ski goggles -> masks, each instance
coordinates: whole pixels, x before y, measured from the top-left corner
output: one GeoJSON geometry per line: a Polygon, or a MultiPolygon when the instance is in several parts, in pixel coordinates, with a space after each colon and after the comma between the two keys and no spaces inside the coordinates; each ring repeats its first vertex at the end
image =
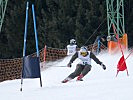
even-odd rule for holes
{"type": "Polygon", "coordinates": [[[87,54],[87,52],[81,52],[79,53],[83,56],[86,56],[87,54]]]}

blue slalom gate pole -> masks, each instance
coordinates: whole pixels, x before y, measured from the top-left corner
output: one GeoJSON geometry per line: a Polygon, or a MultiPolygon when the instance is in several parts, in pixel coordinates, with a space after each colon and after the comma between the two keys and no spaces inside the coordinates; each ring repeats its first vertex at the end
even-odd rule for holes
{"type": "MultiPolygon", "coordinates": [[[[24,59],[26,52],[26,43],[27,33],[28,19],[28,12],[29,6],[29,2],[27,2],[26,9],[26,15],[25,26],[24,37],[24,41],[23,54],[23,61],[24,63],[24,59]]],[[[20,91],[22,91],[22,87],[23,81],[22,74],[21,77],[21,86],[20,91]]],[[[24,65],[23,63],[22,70],[23,72],[24,65]]]]}
{"type": "Polygon", "coordinates": [[[26,44],[27,32],[28,20],[28,12],[29,6],[29,2],[27,2],[26,10],[26,14],[25,27],[24,37],[24,41],[23,54],[23,58],[25,56],[26,50],[26,44]]]}
{"type": "MultiPolygon", "coordinates": [[[[38,42],[37,34],[36,23],[35,14],[34,5],[32,3],[32,11],[33,15],[34,27],[35,36],[36,44],[37,57],[39,57],[39,53],[38,42]]],[[[42,88],[42,83],[41,76],[40,74],[40,85],[42,88]]]]}
{"type": "Polygon", "coordinates": [[[36,44],[37,57],[39,57],[39,53],[38,44],[37,32],[36,27],[36,21],[35,16],[34,5],[32,3],[32,11],[33,15],[34,27],[35,36],[36,44]]]}

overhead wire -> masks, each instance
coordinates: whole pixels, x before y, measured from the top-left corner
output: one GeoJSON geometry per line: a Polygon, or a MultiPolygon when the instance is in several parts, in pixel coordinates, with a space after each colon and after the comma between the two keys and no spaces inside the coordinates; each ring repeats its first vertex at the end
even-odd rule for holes
{"type": "Polygon", "coordinates": [[[105,21],[107,18],[104,18],[104,19],[97,28],[93,33],[86,41],[84,44],[85,46],[87,44],[90,39],[91,39],[94,34],[96,34],[97,31],[105,21]]]}

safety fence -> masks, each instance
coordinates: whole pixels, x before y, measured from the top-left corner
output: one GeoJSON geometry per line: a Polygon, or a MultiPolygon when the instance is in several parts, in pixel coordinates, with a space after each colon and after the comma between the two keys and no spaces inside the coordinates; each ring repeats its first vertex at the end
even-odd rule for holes
{"type": "MultiPolygon", "coordinates": [[[[13,59],[0,59],[0,82],[7,80],[19,79],[21,78],[22,64],[23,58],[17,58],[13,59]]],[[[66,53],[66,49],[62,49],[56,48],[47,47],[45,46],[44,48],[39,51],[40,57],[40,62],[50,61],[54,61],[62,58],[66,56],[67,52],[66,53]]],[[[89,45],[88,48],[90,50],[92,50],[92,47],[95,45],[89,45]]],[[[36,53],[32,54],[27,56],[36,56],[36,53]]],[[[96,46],[95,47],[96,49],[96,46]]]]}
{"type": "MultiPolygon", "coordinates": [[[[17,58],[13,59],[0,59],[0,82],[7,80],[19,79],[21,78],[22,64],[23,58],[17,58]]],[[[47,47],[46,50],[46,54],[45,58],[46,56],[46,61],[53,61],[59,59],[60,59],[66,56],[66,50],[64,49],[60,49],[47,47]]],[[[44,60],[44,49],[46,48],[44,48],[39,51],[40,55],[40,62],[43,62],[44,60]]],[[[27,56],[36,56],[36,53],[32,54],[27,56]]]]}

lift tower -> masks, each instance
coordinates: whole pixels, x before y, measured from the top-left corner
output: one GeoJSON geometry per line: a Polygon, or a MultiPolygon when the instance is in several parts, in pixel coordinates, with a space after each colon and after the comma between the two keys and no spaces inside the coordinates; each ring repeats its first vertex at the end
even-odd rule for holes
{"type": "Polygon", "coordinates": [[[1,30],[4,18],[7,5],[8,0],[0,0],[0,33],[1,31],[1,30]]]}
{"type": "MultiPolygon", "coordinates": [[[[125,23],[124,18],[124,0],[106,0],[107,10],[107,17],[108,31],[108,35],[109,37],[113,36],[117,34],[119,39],[121,40],[121,44],[127,48],[128,44],[127,46],[127,34],[125,34],[125,25],[124,21],[125,23]],[[116,33],[114,33],[114,32],[113,25],[116,30],[116,33]]],[[[108,43],[108,48],[111,52],[114,48],[118,47],[116,43],[113,41],[111,42],[110,40],[108,43]]]]}

